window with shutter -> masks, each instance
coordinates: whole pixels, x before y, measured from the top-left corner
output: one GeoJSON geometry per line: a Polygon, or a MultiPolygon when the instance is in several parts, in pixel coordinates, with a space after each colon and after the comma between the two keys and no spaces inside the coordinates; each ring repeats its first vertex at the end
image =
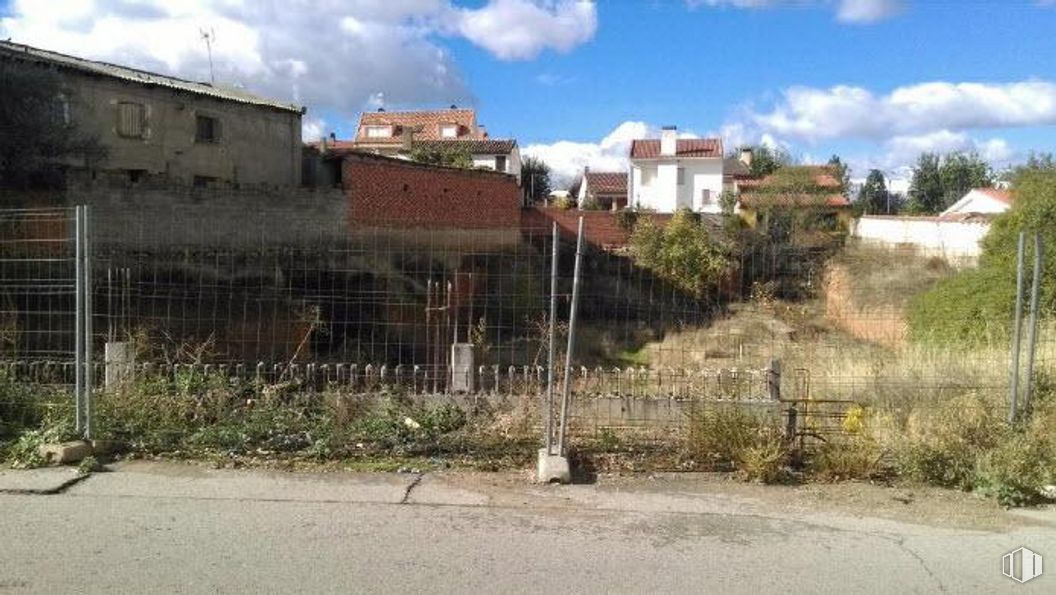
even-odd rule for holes
{"type": "Polygon", "coordinates": [[[507,162],[507,157],[503,155],[499,155],[495,157],[495,170],[499,172],[506,172],[507,168],[506,166],[507,162]]]}
{"type": "Polygon", "coordinates": [[[120,102],[118,105],[118,113],[117,132],[119,136],[130,138],[143,138],[146,125],[146,114],[144,104],[129,102],[120,102]]]}

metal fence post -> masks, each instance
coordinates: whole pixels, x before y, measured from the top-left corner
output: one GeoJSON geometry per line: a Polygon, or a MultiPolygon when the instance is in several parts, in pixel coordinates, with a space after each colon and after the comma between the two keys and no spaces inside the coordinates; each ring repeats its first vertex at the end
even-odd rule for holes
{"type": "Polygon", "coordinates": [[[1030,308],[1030,319],[1028,323],[1028,336],[1027,343],[1028,347],[1026,369],[1027,373],[1026,384],[1022,406],[1024,411],[1029,413],[1032,397],[1038,323],[1038,307],[1043,259],[1043,242],[1040,234],[1035,232],[1034,241],[1034,261],[1030,308]]]}
{"type": "Polygon", "coordinates": [[[1025,232],[1020,232],[1018,237],[1017,256],[1017,287],[1011,348],[1010,393],[1010,405],[1008,423],[1014,423],[1018,415],[1018,390],[1020,370],[1019,365],[1023,300],[1025,232]]]}
{"type": "Polygon", "coordinates": [[[93,342],[92,338],[93,330],[92,281],[93,277],[90,232],[91,219],[89,206],[82,207],[84,244],[83,250],[85,262],[83,266],[84,276],[84,344],[86,371],[85,377],[84,414],[84,437],[90,440],[93,436],[93,373],[93,342]]]}
{"type": "Polygon", "coordinates": [[[558,271],[558,259],[559,243],[558,226],[556,220],[552,225],[551,285],[550,292],[550,300],[547,372],[546,399],[545,410],[546,414],[545,427],[545,445],[548,455],[553,455],[553,439],[554,397],[553,393],[554,377],[554,364],[556,345],[556,323],[557,301],[558,271]]]}
{"type": "Polygon", "coordinates": [[[75,265],[75,310],[74,331],[75,375],[74,397],[75,403],[75,430],[78,435],[82,435],[85,430],[83,418],[83,402],[84,356],[83,349],[84,345],[82,333],[83,329],[84,305],[83,300],[84,296],[83,285],[84,279],[83,270],[83,235],[82,206],[74,206],[75,222],[75,265]]]}
{"type": "Polygon", "coordinates": [[[577,242],[574,270],[572,300],[571,298],[569,325],[563,391],[560,417],[560,431],[558,437],[558,454],[565,457],[565,439],[567,434],[568,416],[571,395],[572,361],[575,337],[575,329],[578,301],[580,288],[581,264],[584,236],[584,218],[580,216],[578,225],[577,242]]]}

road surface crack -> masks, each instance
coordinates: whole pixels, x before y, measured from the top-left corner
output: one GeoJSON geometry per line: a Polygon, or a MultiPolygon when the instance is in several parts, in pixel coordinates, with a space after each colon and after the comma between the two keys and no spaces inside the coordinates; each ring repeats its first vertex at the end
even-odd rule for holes
{"type": "Polygon", "coordinates": [[[934,573],[923,558],[917,553],[905,544],[905,537],[900,536],[896,539],[892,539],[898,548],[905,552],[914,558],[927,574],[936,584],[942,593],[948,593],[946,588],[938,577],[934,573]]]}
{"type": "Polygon", "coordinates": [[[409,504],[409,499],[411,494],[413,490],[417,487],[424,477],[425,473],[419,473],[412,482],[408,485],[406,489],[403,497],[400,502],[400,504],[409,504]]]}

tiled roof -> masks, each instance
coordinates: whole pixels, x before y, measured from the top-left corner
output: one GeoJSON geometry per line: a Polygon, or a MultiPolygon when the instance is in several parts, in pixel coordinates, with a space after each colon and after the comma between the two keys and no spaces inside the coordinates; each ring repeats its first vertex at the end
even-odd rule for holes
{"type": "Polygon", "coordinates": [[[835,207],[845,207],[850,205],[848,199],[842,195],[825,193],[820,194],[806,193],[747,193],[743,192],[737,197],[742,206],[757,208],[769,206],[802,207],[816,207],[820,206],[835,207]]]}
{"type": "Polygon", "coordinates": [[[627,174],[624,172],[587,172],[585,176],[588,191],[597,194],[603,193],[608,194],[626,194],[627,190],[627,174]]]}
{"type": "Polygon", "coordinates": [[[301,113],[303,108],[296,105],[254,95],[238,88],[191,81],[104,62],[89,60],[7,41],[0,41],[0,57],[7,56],[22,60],[48,64],[58,67],[100,76],[104,76],[148,86],[158,86],[224,100],[267,107],[285,111],[301,113]]]}
{"type": "MultiPolygon", "coordinates": [[[[724,154],[721,139],[713,138],[706,138],[702,139],[676,139],[676,157],[705,157],[709,158],[720,157],[724,154]]],[[[661,141],[657,139],[641,139],[632,141],[630,155],[631,159],[653,159],[661,157],[660,153],[661,141]]]]}
{"type": "Polygon", "coordinates": [[[420,148],[429,149],[447,149],[464,150],[474,155],[482,155],[487,154],[500,155],[509,154],[517,145],[516,141],[511,139],[484,139],[482,140],[439,140],[413,141],[412,147],[416,149],[420,148]]]}
{"type": "Polygon", "coordinates": [[[742,190],[763,189],[777,188],[789,182],[788,173],[793,172],[808,172],[812,185],[820,188],[837,189],[841,188],[841,182],[836,178],[835,173],[830,166],[786,166],[777,173],[771,174],[761,179],[742,180],[739,185],[742,190]]]}
{"type": "Polygon", "coordinates": [[[723,175],[738,178],[742,178],[750,176],[751,172],[749,167],[737,157],[730,157],[723,160],[723,175]]]}
{"type": "Polygon", "coordinates": [[[402,142],[401,136],[406,128],[412,130],[416,139],[425,140],[443,140],[440,134],[440,125],[445,124],[456,124],[459,128],[459,139],[478,140],[485,138],[484,134],[477,128],[475,111],[471,109],[445,109],[443,110],[411,111],[385,111],[365,112],[361,114],[356,140],[363,143],[381,144],[402,142]],[[391,137],[366,137],[364,126],[393,126],[393,132],[391,137]]]}
{"type": "Polygon", "coordinates": [[[1003,203],[1011,205],[1012,203],[1012,197],[1010,191],[996,188],[977,188],[973,190],[984,194],[1003,203]]]}

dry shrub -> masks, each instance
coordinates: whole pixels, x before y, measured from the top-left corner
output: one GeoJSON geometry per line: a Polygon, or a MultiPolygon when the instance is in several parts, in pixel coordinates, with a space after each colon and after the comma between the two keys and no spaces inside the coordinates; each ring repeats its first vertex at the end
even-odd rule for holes
{"type": "Polygon", "coordinates": [[[968,393],[933,405],[922,404],[909,415],[904,436],[892,444],[897,468],[901,475],[910,479],[943,486],[969,489],[974,485],[977,457],[995,448],[1008,438],[1008,429],[1002,418],[1002,411],[975,393],[968,393]]]}
{"type": "Polygon", "coordinates": [[[776,422],[762,414],[746,410],[742,406],[717,404],[709,406],[698,404],[690,413],[689,428],[686,446],[687,467],[713,471],[726,471],[741,470],[747,479],[776,481],[787,463],[788,453],[781,439],[781,431],[776,422]]]}

